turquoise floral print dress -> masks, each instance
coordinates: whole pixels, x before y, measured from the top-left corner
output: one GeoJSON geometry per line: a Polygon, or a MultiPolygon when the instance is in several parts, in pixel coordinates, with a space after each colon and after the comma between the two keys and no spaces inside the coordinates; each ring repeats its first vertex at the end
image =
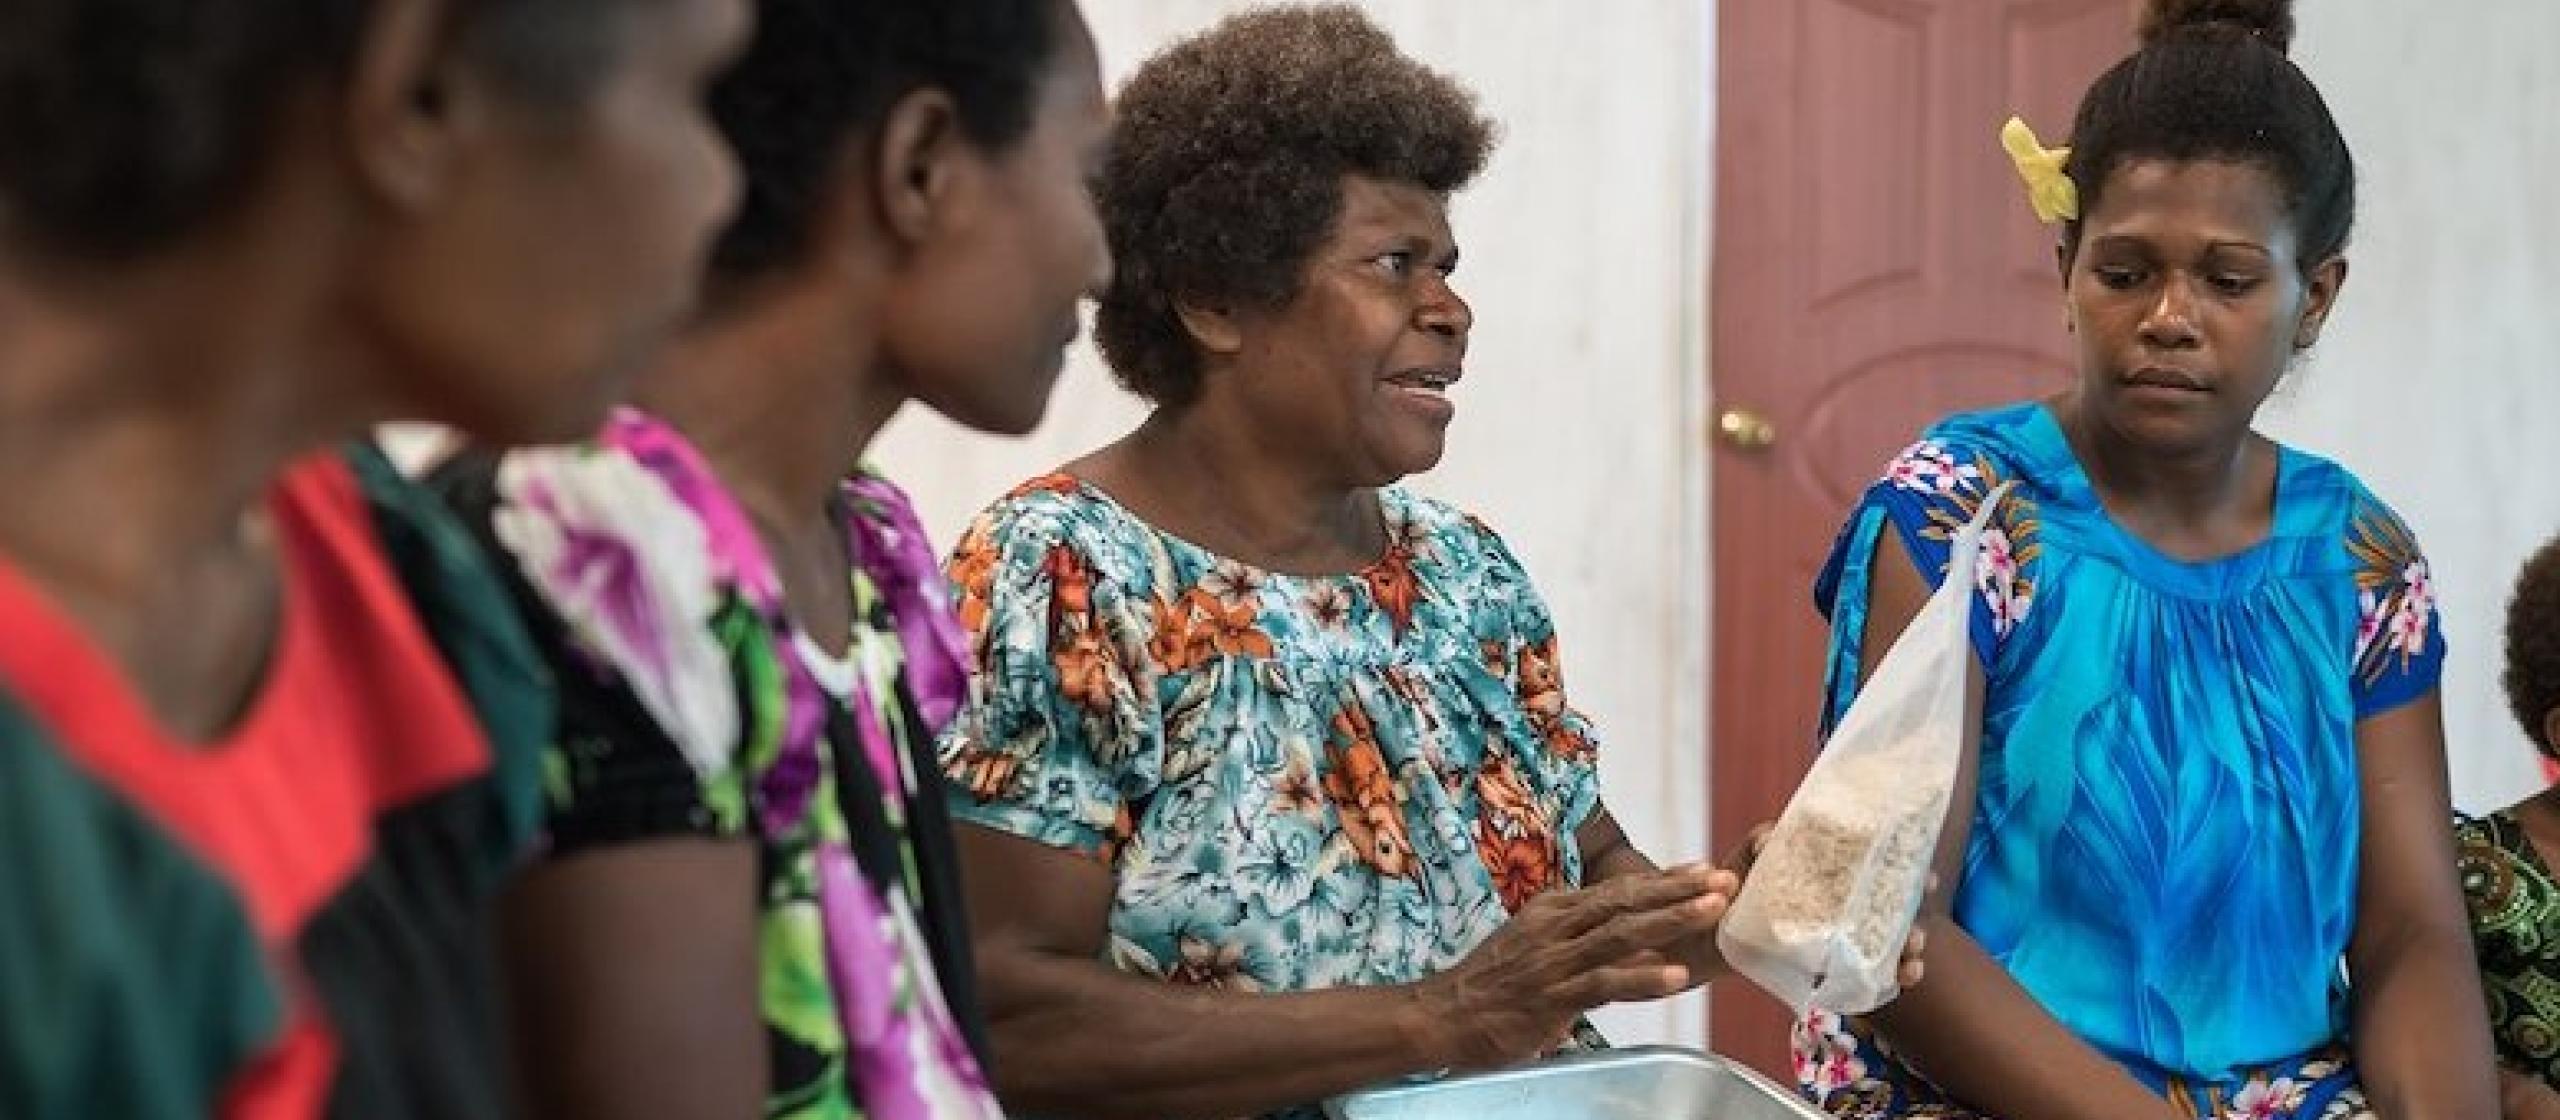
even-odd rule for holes
{"type": "MultiPolygon", "coordinates": [[[[2273,524],[2262,542],[2226,557],[2192,563],[2162,554],[2109,518],[2052,412],[2036,403],[1950,417],[1893,460],[1850,517],[1815,590],[1831,628],[1826,726],[1847,710],[1868,651],[1860,649],[1877,542],[1890,532],[1932,585],[1944,577],[1950,536],[2002,482],[2015,482],[1986,534],[1974,601],[1971,642],[1986,674],[1977,802],[1954,907],[1956,922],[2062,1024],[2190,1115],[2226,1120],[2287,1120],[2359,1115],[2365,1106],[2345,1044],[2349,1005],[2340,963],[2355,926],[2360,817],[2356,725],[2433,693],[2445,652],[2428,565],[2402,521],[2338,465],[2280,447],[2273,524]]],[[[1818,1013],[1796,1031],[1797,1073],[1807,1093],[1840,1117],[1974,1117],[1905,1064],[1865,1025],[1818,1013]]]]}
{"type": "Polygon", "coordinates": [[[784,1120],[997,1120],[1001,1115],[975,1055],[974,996],[953,851],[931,752],[934,734],[958,706],[965,677],[961,638],[931,551],[903,494],[884,480],[864,475],[845,482],[836,505],[853,562],[854,633],[844,662],[826,660],[785,615],[780,577],[743,511],[678,431],[644,412],[620,411],[591,445],[517,451],[498,461],[467,460],[440,473],[441,486],[512,572],[514,588],[557,683],[561,716],[545,760],[550,854],[555,858],[655,838],[693,835],[754,843],[760,854],[761,1000],[771,1063],[766,1118],[784,1120]]]}
{"type": "Polygon", "coordinates": [[[1380,493],[1392,544],[1378,562],[1355,574],[1309,578],[1254,569],[1154,529],[1094,487],[1061,474],[1028,483],[981,515],[948,563],[975,655],[968,704],[942,740],[954,818],[1088,856],[1112,869],[1117,885],[1108,920],[1110,965],[1170,983],[1273,992],[1412,982],[1454,965],[1532,896],[1581,881],[1575,833],[1598,804],[1593,730],[1565,699],[1550,615],[1520,565],[1488,527],[1452,509],[1394,488],[1380,493]]]}

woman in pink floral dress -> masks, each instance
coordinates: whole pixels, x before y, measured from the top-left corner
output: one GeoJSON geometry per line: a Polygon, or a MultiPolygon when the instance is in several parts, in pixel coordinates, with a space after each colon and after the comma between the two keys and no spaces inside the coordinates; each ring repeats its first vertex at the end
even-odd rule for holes
{"type": "Polygon", "coordinates": [[[551,856],[523,884],[508,929],[520,1046],[538,1116],[977,1120],[1001,1115],[980,1066],[971,957],[931,745],[963,691],[962,646],[929,545],[900,491],[855,467],[874,433],[911,398],[975,428],[1019,433],[1040,418],[1083,292],[1104,272],[1106,257],[1082,176],[1106,123],[1093,43],[1069,0],[922,0],[853,4],[766,0],[751,50],[713,96],[747,174],[746,207],[715,256],[711,310],[641,386],[636,401],[588,445],[457,463],[443,480],[508,565],[556,676],[564,713],[548,757],[551,856]]]}

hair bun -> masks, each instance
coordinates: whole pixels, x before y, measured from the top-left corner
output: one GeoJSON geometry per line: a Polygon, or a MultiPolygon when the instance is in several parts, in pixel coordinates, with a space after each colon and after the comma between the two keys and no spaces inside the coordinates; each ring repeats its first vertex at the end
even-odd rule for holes
{"type": "Polygon", "coordinates": [[[2210,39],[2245,36],[2255,38],[2278,53],[2288,52],[2296,30],[2292,0],[2144,0],[2138,34],[2144,46],[2184,39],[2210,39]]]}

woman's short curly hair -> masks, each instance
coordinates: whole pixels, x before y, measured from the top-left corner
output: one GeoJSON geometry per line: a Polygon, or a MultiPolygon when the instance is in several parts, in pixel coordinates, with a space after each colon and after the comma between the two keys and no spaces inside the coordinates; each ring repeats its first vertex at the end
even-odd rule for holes
{"type": "Polygon", "coordinates": [[[2527,734],[2546,756],[2560,761],[2560,743],[2553,743],[2545,732],[2548,714],[2560,707],[2560,536],[2546,542],[2525,562],[2508,605],[2505,623],[2505,663],[2503,683],[2511,708],[2527,734]]]}
{"type": "Polygon", "coordinates": [[[1098,301],[1096,341],[1121,384],[1161,405],[1185,405],[1197,391],[1202,369],[1199,352],[1173,309],[1176,297],[1195,304],[1267,309],[1285,306],[1298,292],[1304,266],[1332,229],[1342,203],[1342,178],[1355,175],[1447,193],[1462,188],[1480,171],[1492,150],[1494,129],[1469,90],[1401,53],[1387,34],[1350,5],[1263,8],[1239,14],[1150,58],[1120,90],[1107,158],[1096,185],[1098,204],[1115,262],[1115,276],[1098,301]]]}

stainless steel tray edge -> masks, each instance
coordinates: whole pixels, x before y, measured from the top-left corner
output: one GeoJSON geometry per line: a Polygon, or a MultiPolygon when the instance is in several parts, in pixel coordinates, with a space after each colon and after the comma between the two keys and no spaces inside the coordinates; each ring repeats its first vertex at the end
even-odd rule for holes
{"type": "Polygon", "coordinates": [[[1567,1055],[1503,1071],[1379,1087],[1328,1100],[1324,1107],[1330,1120],[1822,1120],[1824,1115],[1772,1080],[1719,1055],[1678,1047],[1640,1046],[1567,1055]]]}

